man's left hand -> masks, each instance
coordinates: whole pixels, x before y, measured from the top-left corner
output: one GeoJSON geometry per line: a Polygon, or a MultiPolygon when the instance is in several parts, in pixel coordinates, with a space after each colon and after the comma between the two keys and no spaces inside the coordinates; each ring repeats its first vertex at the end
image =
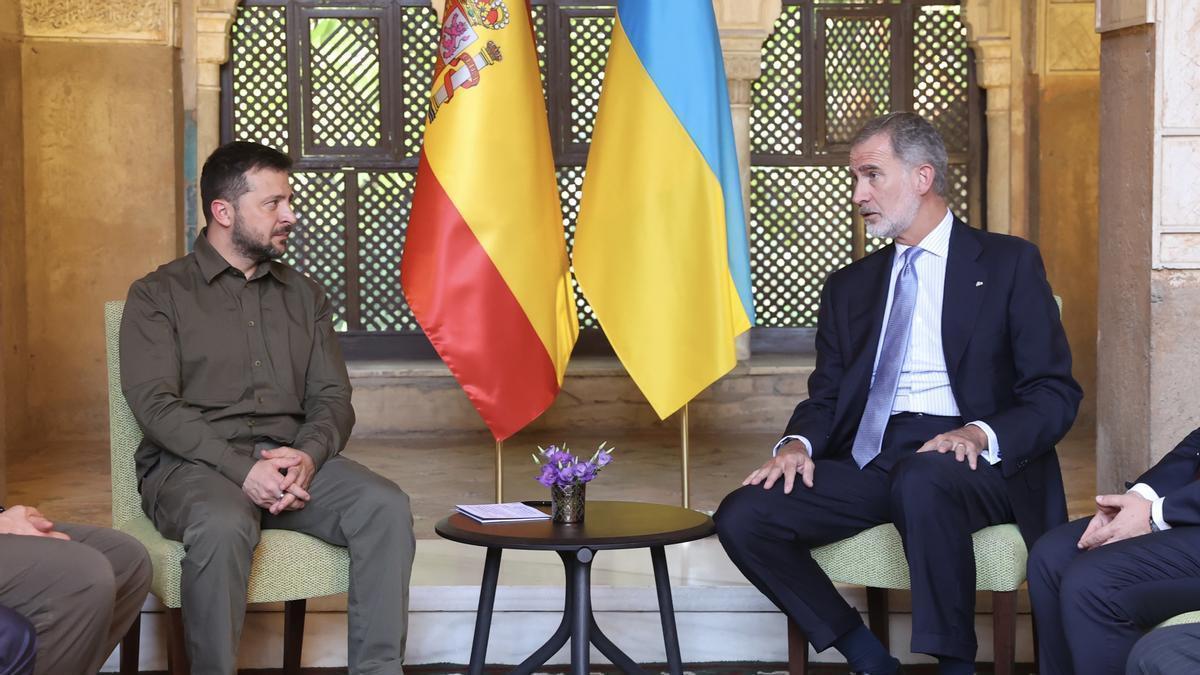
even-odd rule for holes
{"type": "Polygon", "coordinates": [[[263,451],[261,456],[265,459],[288,459],[296,462],[286,470],[281,486],[282,495],[278,501],[270,507],[269,512],[275,515],[286,510],[297,510],[303,508],[306,502],[311,498],[307,490],[316,472],[315,464],[308,454],[298,449],[285,446],[263,451]]]}
{"type": "Polygon", "coordinates": [[[1118,495],[1100,495],[1096,497],[1096,502],[1101,509],[1109,512],[1116,511],[1107,524],[1093,531],[1087,531],[1077,544],[1079,548],[1089,550],[1126,539],[1150,533],[1151,529],[1149,524],[1152,507],[1152,502],[1135,492],[1118,495]]]}
{"type": "Polygon", "coordinates": [[[953,453],[959,462],[966,460],[972,470],[977,469],[978,457],[987,449],[988,439],[984,431],[975,425],[968,425],[963,427],[938,435],[926,442],[917,452],[926,452],[953,453]]]}

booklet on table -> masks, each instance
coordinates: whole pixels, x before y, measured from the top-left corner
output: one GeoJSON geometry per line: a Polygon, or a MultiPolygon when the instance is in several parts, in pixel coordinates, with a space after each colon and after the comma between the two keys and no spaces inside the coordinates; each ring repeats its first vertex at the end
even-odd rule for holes
{"type": "Polygon", "coordinates": [[[465,515],[483,523],[528,521],[550,519],[550,515],[524,503],[516,502],[512,503],[465,505],[457,505],[457,510],[465,515]]]}

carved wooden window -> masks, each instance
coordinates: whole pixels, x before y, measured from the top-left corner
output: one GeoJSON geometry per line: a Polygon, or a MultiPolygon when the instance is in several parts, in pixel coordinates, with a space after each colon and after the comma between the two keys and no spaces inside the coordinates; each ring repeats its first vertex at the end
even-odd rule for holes
{"type": "MultiPolygon", "coordinates": [[[[821,288],[830,272],[877,249],[883,242],[865,234],[863,224],[852,208],[847,142],[868,118],[894,110],[912,110],[929,118],[945,138],[950,160],[948,183],[951,210],[972,224],[982,226],[982,111],[960,6],[957,2],[910,0],[888,2],[785,0],[782,13],[763,49],[762,76],[752,85],[750,235],[755,304],[763,334],[754,349],[778,347],[767,338],[771,328],[814,327],[821,288]]],[[[782,331],[781,336],[795,342],[795,332],[782,331]]]]}
{"type": "MultiPolygon", "coordinates": [[[[296,230],[286,260],[324,284],[334,304],[338,329],[352,338],[345,343],[350,354],[431,353],[399,290],[399,266],[424,125],[427,92],[435,59],[438,19],[428,0],[242,0],[232,29],[231,58],[223,71],[222,140],[256,140],[287,153],[295,160],[293,183],[304,226],[296,230]]],[[[571,246],[583,176],[615,10],[613,0],[533,0],[532,13],[562,200],[565,237],[571,246]]],[[[578,295],[581,327],[594,329],[597,324],[582,294],[578,295]]]]}

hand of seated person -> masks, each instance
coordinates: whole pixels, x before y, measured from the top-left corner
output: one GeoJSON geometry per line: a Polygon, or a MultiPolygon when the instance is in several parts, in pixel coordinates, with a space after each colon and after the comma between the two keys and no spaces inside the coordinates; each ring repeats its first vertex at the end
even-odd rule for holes
{"type": "Polygon", "coordinates": [[[315,474],[315,465],[310,455],[300,450],[286,446],[282,446],[274,449],[263,451],[262,456],[267,459],[284,461],[290,463],[285,472],[280,491],[284,495],[269,509],[273,515],[286,510],[295,510],[303,508],[310,496],[307,490],[315,474]]]}
{"type": "Polygon", "coordinates": [[[54,530],[52,522],[44,517],[36,508],[18,505],[9,508],[0,514],[0,534],[8,534],[47,537],[65,540],[71,539],[68,535],[54,530]]]}
{"type": "Polygon", "coordinates": [[[988,441],[986,433],[978,427],[973,425],[968,425],[936,436],[925,443],[917,452],[925,452],[954,453],[959,462],[966,460],[972,470],[977,469],[978,457],[987,447],[988,441]]]}
{"type": "Polygon", "coordinates": [[[805,486],[812,488],[815,464],[799,441],[789,443],[780,448],[776,456],[767,461],[758,469],[754,471],[743,481],[743,485],[762,485],[764,489],[771,489],[781,476],[784,481],[784,494],[790,494],[794,485],[796,473],[800,474],[805,486]]]}
{"type": "Polygon", "coordinates": [[[1152,503],[1136,492],[1119,495],[1100,495],[1096,497],[1098,509],[1077,544],[1078,548],[1089,550],[1105,545],[1151,532],[1149,523],[1152,503]]]}
{"type": "Polygon", "coordinates": [[[267,455],[276,451],[264,451],[263,458],[254,464],[243,483],[242,490],[256,505],[268,510],[273,514],[277,514],[291,506],[298,503],[294,508],[302,508],[303,500],[297,502],[297,495],[307,499],[308,495],[304,489],[293,484],[295,479],[289,480],[286,472],[302,462],[301,458],[293,456],[277,457],[267,455]]]}

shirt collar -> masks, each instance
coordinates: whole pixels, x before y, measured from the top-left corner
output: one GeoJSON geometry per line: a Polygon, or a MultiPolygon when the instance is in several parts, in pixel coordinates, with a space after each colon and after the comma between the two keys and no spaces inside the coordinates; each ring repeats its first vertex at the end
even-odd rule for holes
{"type": "MultiPolygon", "coordinates": [[[[207,227],[200,232],[194,243],[193,249],[203,277],[206,283],[211,284],[213,280],[228,269],[234,269],[212,245],[207,239],[207,227]]],[[[283,265],[276,261],[269,261],[260,265],[251,280],[259,278],[269,272],[276,280],[282,283],[286,283],[283,271],[283,265]],[[262,270],[265,263],[266,271],[262,270]]]]}
{"type": "MultiPolygon", "coordinates": [[[[919,242],[918,246],[926,252],[944,258],[948,253],[950,235],[952,231],[953,215],[948,208],[946,214],[937,226],[919,242]]],[[[911,246],[896,242],[896,260],[911,246]]]]}

